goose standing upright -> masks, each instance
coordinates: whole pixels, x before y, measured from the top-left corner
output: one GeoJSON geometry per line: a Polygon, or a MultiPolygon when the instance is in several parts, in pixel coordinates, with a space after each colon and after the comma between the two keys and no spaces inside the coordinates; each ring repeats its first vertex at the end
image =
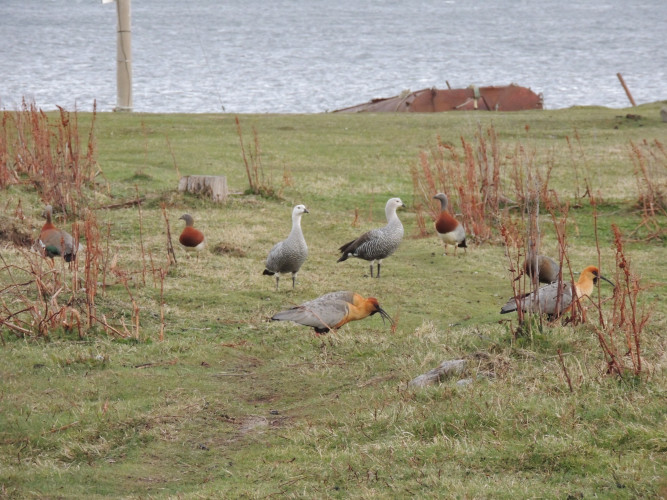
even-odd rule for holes
{"type": "Polygon", "coordinates": [[[401,243],[404,233],[404,228],[396,212],[399,207],[406,207],[400,198],[392,198],[387,201],[385,208],[385,213],[387,220],[387,225],[381,228],[377,228],[367,232],[355,239],[341,246],[339,250],[342,254],[337,262],[341,262],[346,260],[350,257],[358,258],[370,261],[370,276],[373,277],[373,264],[377,261],[377,278],[380,278],[380,273],[382,260],[393,254],[401,243]]]}
{"type": "Polygon", "coordinates": [[[591,294],[599,279],[605,280],[613,286],[615,286],[613,282],[600,274],[599,269],[595,266],[588,266],[581,273],[573,288],[571,283],[555,282],[541,287],[520,297],[513,297],[502,307],[500,313],[504,314],[515,311],[519,308],[517,299],[521,306],[522,311],[548,315],[551,318],[558,317],[569,309],[574,301],[591,294]]]}
{"type": "Polygon", "coordinates": [[[313,327],[317,334],[325,333],[332,329],[336,329],[351,321],[360,320],[378,313],[382,316],[383,320],[388,319],[392,325],[394,321],[379,304],[376,298],[372,297],[365,298],[359,294],[347,291],[338,291],[329,293],[300,305],[275,314],[270,320],[276,321],[283,320],[292,321],[301,325],[313,327]]]}
{"type": "Polygon", "coordinates": [[[309,212],[304,204],[299,204],[294,207],[292,213],[292,229],[289,235],[286,239],[275,244],[270,251],[266,260],[265,269],[262,275],[275,275],[276,279],[276,291],[279,287],[280,273],[291,273],[293,288],[294,290],[297,273],[307,258],[308,254],[308,248],[301,227],[301,219],[302,215],[309,212]]]}
{"type": "Polygon", "coordinates": [[[467,249],[466,240],[466,234],[463,225],[456,220],[447,209],[448,203],[448,197],[443,193],[439,193],[433,197],[441,202],[441,212],[435,222],[435,228],[438,235],[441,239],[443,243],[445,252],[444,255],[447,255],[447,249],[448,245],[453,245],[455,250],[453,255],[456,255],[457,248],[462,248],[467,249]]]}
{"type": "Polygon", "coordinates": [[[70,234],[63,230],[58,229],[52,222],[52,215],[53,209],[51,205],[46,205],[43,211],[42,216],[46,218],[46,222],[41,229],[38,244],[45,256],[52,259],[56,256],[62,257],[65,262],[71,262],[75,260],[78,247],[75,244],[74,239],[70,234]]]}
{"type": "Polygon", "coordinates": [[[184,249],[188,252],[197,252],[197,259],[198,257],[198,253],[204,249],[206,242],[204,234],[199,230],[194,227],[194,221],[192,215],[185,213],[178,220],[184,220],[186,225],[179,238],[179,242],[184,249]]]}

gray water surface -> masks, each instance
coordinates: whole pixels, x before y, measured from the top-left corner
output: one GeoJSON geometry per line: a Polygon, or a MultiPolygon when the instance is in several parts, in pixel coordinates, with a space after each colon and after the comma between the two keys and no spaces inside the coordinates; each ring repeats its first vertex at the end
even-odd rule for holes
{"type": "MultiPolygon", "coordinates": [[[[170,2],[163,0],[134,0],[132,5],[133,81],[134,111],[151,112],[315,113],[358,104],[376,97],[390,97],[408,89],[459,87],[517,83],[544,95],[546,109],[562,108],[576,105],[629,106],[629,101],[615,74],[621,72],[637,103],[667,99],[667,0],[514,1],[506,0],[368,0],[273,0],[205,0],[170,2]]],[[[108,111],[116,106],[116,6],[91,0],[0,0],[0,108],[17,109],[24,97],[46,110],[60,106],[90,111],[95,99],[99,110],[108,111]]]]}

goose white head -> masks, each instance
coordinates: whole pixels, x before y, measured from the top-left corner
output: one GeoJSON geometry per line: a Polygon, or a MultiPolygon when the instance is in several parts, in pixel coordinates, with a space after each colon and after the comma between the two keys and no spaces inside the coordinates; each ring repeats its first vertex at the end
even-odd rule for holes
{"type": "Polygon", "coordinates": [[[393,214],[395,214],[398,208],[403,207],[405,208],[406,206],[400,198],[396,197],[388,200],[385,209],[385,213],[388,220],[390,219],[393,214]]]}
{"type": "Polygon", "coordinates": [[[305,213],[309,213],[305,205],[301,204],[297,204],[293,209],[293,210],[292,214],[293,218],[301,215],[305,213]]]}

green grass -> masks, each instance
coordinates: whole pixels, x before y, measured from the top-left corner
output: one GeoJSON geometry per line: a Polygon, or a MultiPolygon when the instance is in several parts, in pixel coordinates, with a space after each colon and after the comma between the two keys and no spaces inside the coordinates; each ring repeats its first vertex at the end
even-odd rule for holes
{"type": "MultiPolygon", "coordinates": [[[[259,136],[264,174],[280,194],[270,199],[242,194],[248,186],[233,115],[99,114],[95,130],[99,165],[111,191],[90,197],[89,205],[96,208],[143,195],[143,244],[158,266],[166,265],[165,227],[159,204],[166,203],[173,236],[181,232],[180,214],[189,212],[207,236],[209,251],[195,261],[177,250],[178,266],[170,268],[164,284],[166,340],[159,342],[160,292],[149,271],[143,284],[137,207],[95,211],[105,246],[107,223],[111,228],[110,252],[122,270],[134,273],[130,288],[140,310],[140,340],[113,340],[97,327],[80,340],[73,332],[55,331],[47,338],[18,338],[3,326],[0,361],[0,498],[261,498],[266,496],[324,498],[592,498],[654,498],[667,493],[666,331],[665,239],[626,242],[626,255],[646,286],[640,304],[653,312],[642,339],[646,372],[641,378],[606,376],[603,354],[591,326],[552,326],[516,342],[499,309],[512,292],[502,245],[471,245],[466,256],[445,257],[435,236],[418,239],[410,167],[439,138],[456,146],[493,124],[506,164],[510,165],[518,144],[535,156],[535,166],[554,165],[551,185],[565,201],[585,192],[585,178],[600,198],[598,226],[603,272],[614,273],[613,222],[627,235],[641,223],[628,141],[667,141],[667,126],[659,120],[660,102],[622,110],[588,107],[551,111],[507,113],[252,115],[240,115],[246,147],[251,144],[253,126],[259,136]],[[304,327],[267,320],[280,309],[341,288],[376,297],[397,322],[395,333],[377,315],[321,337],[304,327]],[[336,263],[338,246],[366,230],[384,223],[383,205],[390,196],[400,196],[409,208],[399,212],[407,234],[398,252],[384,262],[381,280],[370,280],[366,261],[336,263]],[[260,275],[268,249],[289,233],[291,206],[303,202],[311,212],[301,220],[310,253],[293,292],[286,278],[276,293],[273,278],[260,275]],[[225,206],[176,192],[178,173],[183,174],[226,174],[233,195],[225,206]],[[447,359],[469,359],[468,386],[449,380],[417,391],[406,383],[447,359]],[[557,351],[561,350],[574,389],[570,393],[557,351]],[[217,243],[241,252],[220,255],[210,251],[217,243]],[[283,185],[284,171],[293,182],[283,185]]],[[[592,209],[586,197],[569,210],[568,253],[576,271],[597,261],[592,209]]],[[[124,286],[108,275],[109,288],[97,297],[97,307],[114,325],[131,324],[132,303],[124,286]]],[[[19,199],[34,235],[40,226],[41,199],[28,187],[12,187],[0,193],[5,215],[11,219],[19,199]]],[[[545,252],[557,256],[555,235],[547,216],[542,218],[545,252]]],[[[7,262],[22,265],[23,256],[4,240],[1,251],[7,262]]],[[[654,181],[665,189],[667,171],[656,171],[654,181]]],[[[91,115],[80,114],[78,127],[84,131],[91,115]]],[[[10,282],[5,270],[0,275],[0,291],[10,282]]],[[[0,298],[14,311],[9,295],[0,293],[0,298]]]]}

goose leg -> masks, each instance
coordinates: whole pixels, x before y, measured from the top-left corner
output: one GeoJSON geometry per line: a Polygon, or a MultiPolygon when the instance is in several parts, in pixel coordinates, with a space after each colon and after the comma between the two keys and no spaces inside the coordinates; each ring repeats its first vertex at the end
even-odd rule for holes
{"type": "Polygon", "coordinates": [[[370,266],[370,277],[373,278],[373,261],[371,261],[370,266]]]}

